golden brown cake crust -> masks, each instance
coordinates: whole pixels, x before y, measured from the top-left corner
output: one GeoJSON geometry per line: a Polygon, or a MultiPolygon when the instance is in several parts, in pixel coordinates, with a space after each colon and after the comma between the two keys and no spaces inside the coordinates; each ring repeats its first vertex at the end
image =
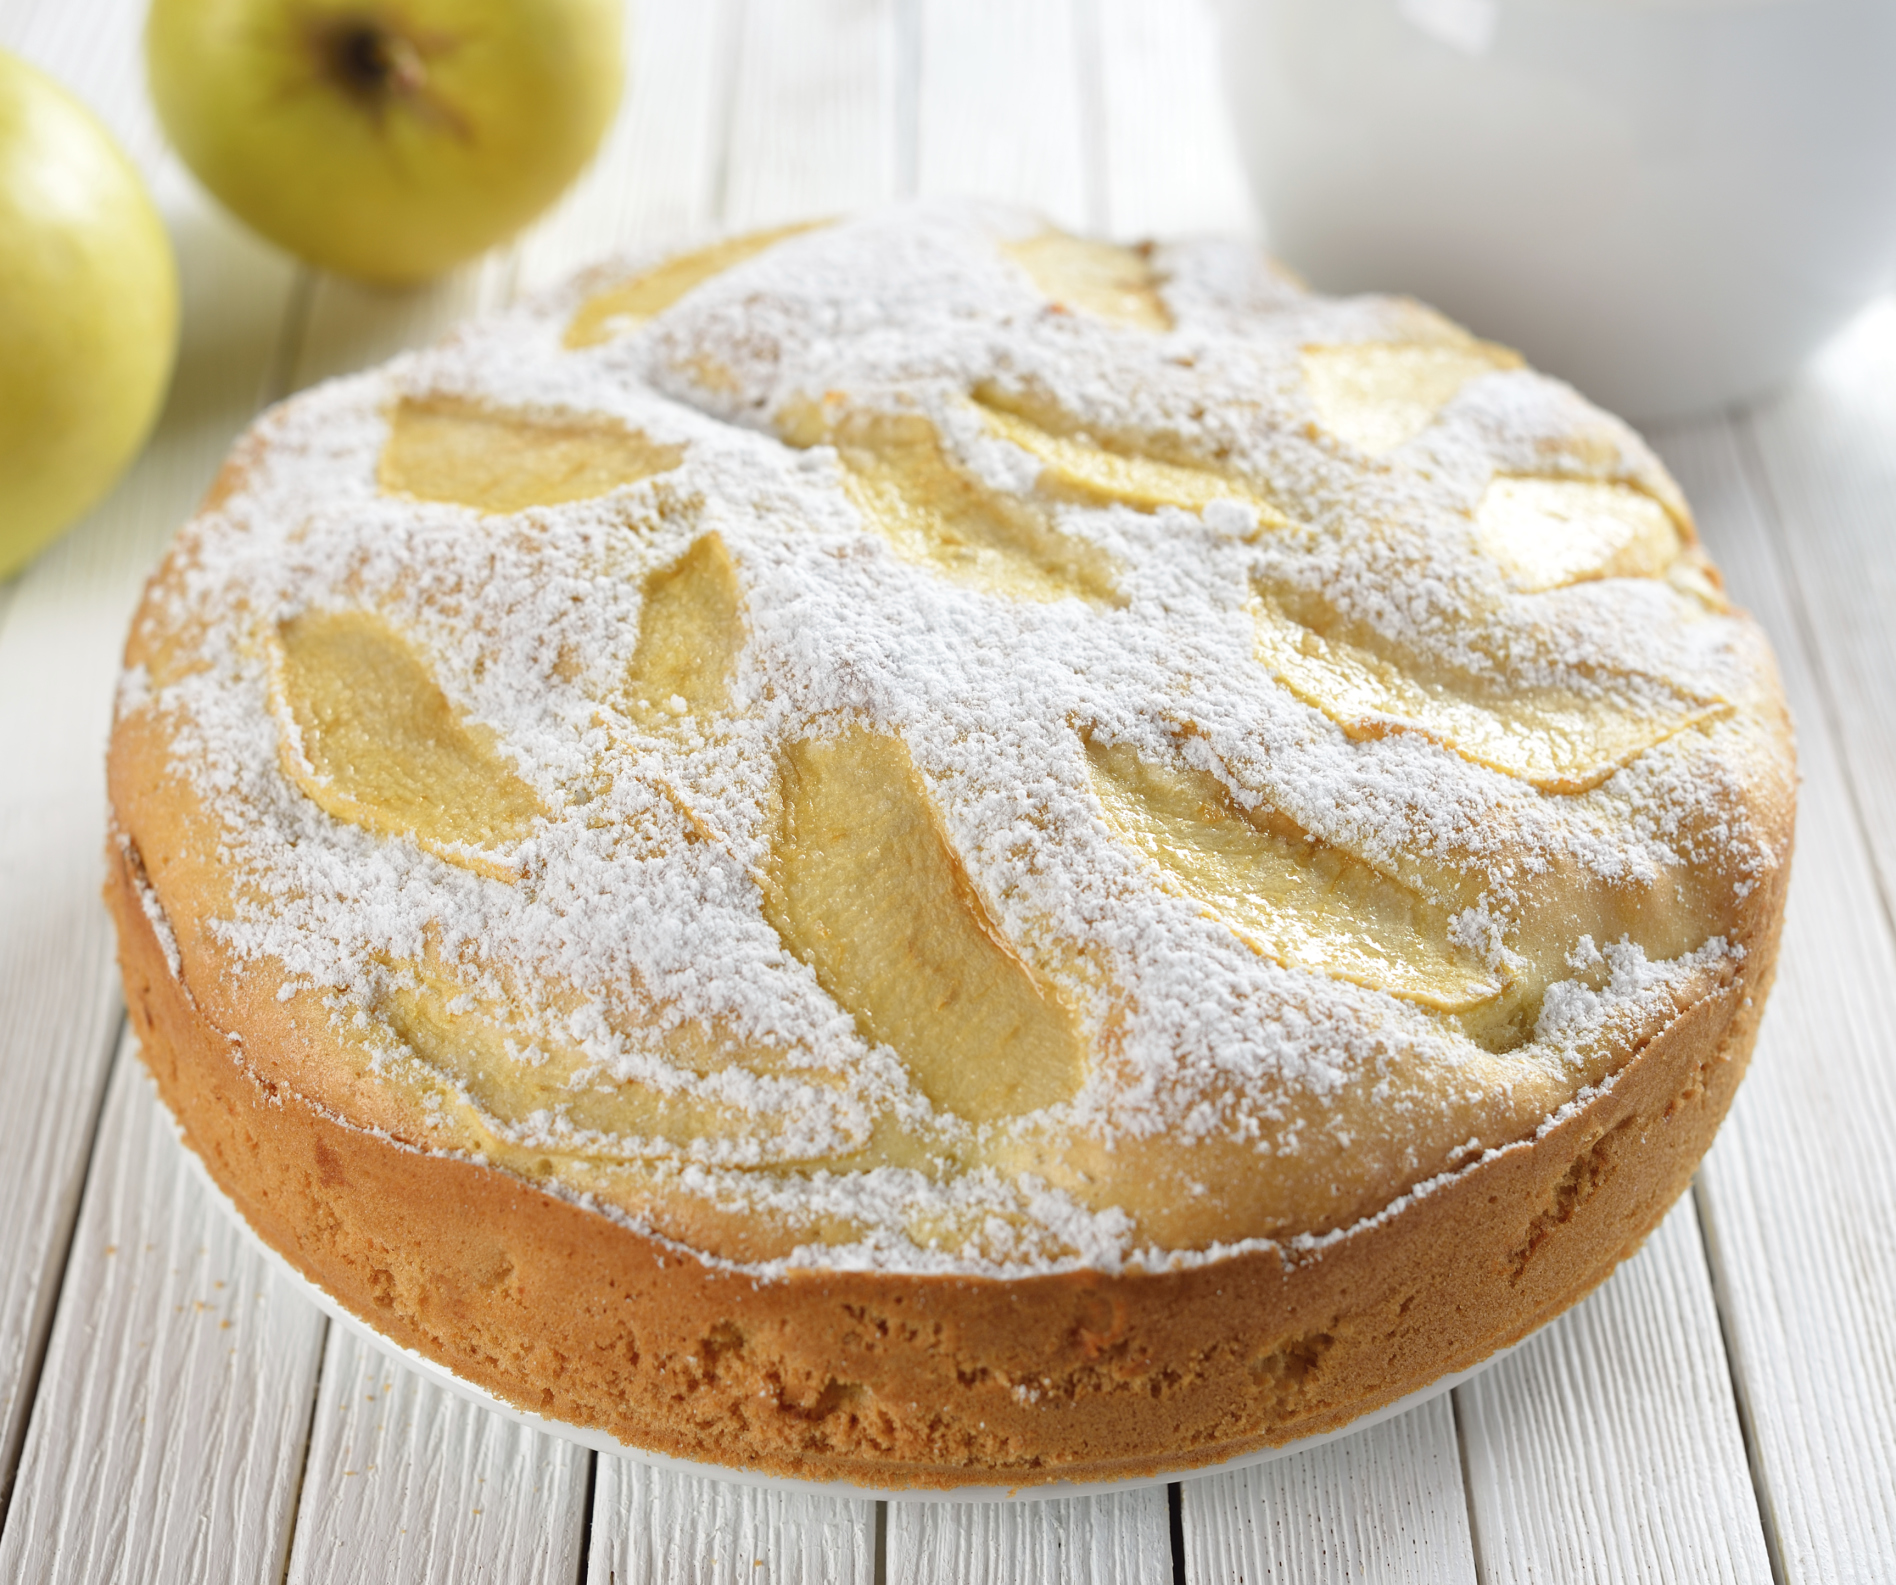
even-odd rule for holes
{"type": "Polygon", "coordinates": [[[209,1022],[168,962],[142,898],[136,845],[117,844],[106,895],[118,925],[127,1002],[145,1060],[190,1144],[260,1237],[371,1327],[524,1409],[604,1430],[633,1447],[798,1478],[926,1487],[1104,1479],[1191,1468],[1336,1427],[1509,1345],[1584,1295],[1640,1244],[1684,1188],[1724,1116],[1750,1054],[1775,963],[1785,869],[1755,914],[1765,923],[1725,985],[1680,1013],[1595,1096],[1530,1142],[1494,1155],[1292,1264],[1269,1250],[1169,1273],[1079,1273],[1006,1280],[854,1273],[795,1273],[773,1282],[707,1266],[675,1248],[467,1160],[424,1154],[338,1121],[269,1076],[269,1059],[209,1022]]]}

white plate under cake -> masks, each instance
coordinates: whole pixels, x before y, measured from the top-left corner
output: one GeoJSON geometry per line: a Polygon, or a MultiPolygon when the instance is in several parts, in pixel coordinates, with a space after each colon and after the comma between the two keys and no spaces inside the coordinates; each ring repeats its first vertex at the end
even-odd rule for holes
{"type": "Polygon", "coordinates": [[[1004,209],[932,203],[616,263],[379,369],[298,395],[247,435],[151,584],[130,636],[111,752],[112,882],[129,1002],[147,1059],[189,1142],[262,1238],[377,1331],[521,1406],[665,1454],[779,1474],[928,1487],[1103,1479],[1191,1467],[1343,1425],[1513,1341],[1591,1289],[1658,1221],[1705,1151],[1748,1057],[1777,951],[1795,780],[1783,700],[1762,635],[1724,599],[1676,486],[1635,434],[1567,389],[1408,300],[1311,295],[1244,242],[1108,247],[1004,209]]]}

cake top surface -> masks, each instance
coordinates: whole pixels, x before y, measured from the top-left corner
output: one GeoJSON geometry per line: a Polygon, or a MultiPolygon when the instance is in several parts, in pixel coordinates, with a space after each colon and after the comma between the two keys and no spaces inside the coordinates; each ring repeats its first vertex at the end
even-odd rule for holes
{"type": "Polygon", "coordinates": [[[1725,604],[1673,481],[1626,426],[1412,302],[1313,296],[1238,241],[1123,248],[1070,238],[1014,211],[934,202],[612,264],[375,371],[308,391],[261,421],[152,585],[129,645],[116,742],[147,774],[114,777],[116,820],[139,844],[152,917],[198,1003],[257,1063],[346,1119],[420,1148],[469,1154],[704,1254],[770,1274],[796,1266],[1001,1274],[1168,1264],[1323,1240],[1538,1128],[1605,1082],[1641,1042],[1731,973],[1788,848],[1791,752],[1770,657],[1753,625],[1725,604]]]}

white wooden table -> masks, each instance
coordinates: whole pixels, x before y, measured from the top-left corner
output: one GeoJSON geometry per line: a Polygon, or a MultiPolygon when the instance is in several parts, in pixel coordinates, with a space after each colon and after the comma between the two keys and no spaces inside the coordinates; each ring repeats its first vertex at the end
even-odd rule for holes
{"type": "Polygon", "coordinates": [[[1101,1499],[989,1508],[791,1498],[665,1475],[528,1431],[448,1396],[359,1345],[292,1294],[198,1187],[126,1042],[101,883],[102,753],[119,644],[141,582],[239,430],[268,400],[427,338],[616,245],[841,210],[912,192],[967,191],[1022,201],[1073,227],[1127,236],[1252,225],[1217,103],[1211,33],[1189,0],[649,0],[634,18],[628,100],[597,165],[557,211],[519,241],[423,293],[378,295],[296,267],[221,217],[164,150],[141,90],[141,0],[0,0],[0,43],[46,66],[94,105],[147,172],[176,237],[187,297],[182,363],[151,448],[107,503],[0,598],[0,1580],[996,1581],[1896,1580],[1896,514],[1896,303],[1877,306],[1797,384],[1769,402],[1657,434],[1737,595],[1771,631],[1799,727],[1804,782],[1796,870],[1782,967],[1752,1072],[1693,1192],[1604,1290],[1476,1381],[1388,1425],[1263,1468],[1101,1499]]]}

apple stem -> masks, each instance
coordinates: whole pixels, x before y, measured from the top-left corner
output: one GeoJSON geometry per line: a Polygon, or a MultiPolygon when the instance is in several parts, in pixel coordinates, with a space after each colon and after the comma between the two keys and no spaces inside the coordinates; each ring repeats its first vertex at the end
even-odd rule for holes
{"type": "Polygon", "coordinates": [[[418,97],[425,84],[427,74],[422,55],[412,42],[370,20],[347,20],[325,31],[321,44],[332,78],[352,96],[377,109],[384,107],[390,99],[418,97]]]}

